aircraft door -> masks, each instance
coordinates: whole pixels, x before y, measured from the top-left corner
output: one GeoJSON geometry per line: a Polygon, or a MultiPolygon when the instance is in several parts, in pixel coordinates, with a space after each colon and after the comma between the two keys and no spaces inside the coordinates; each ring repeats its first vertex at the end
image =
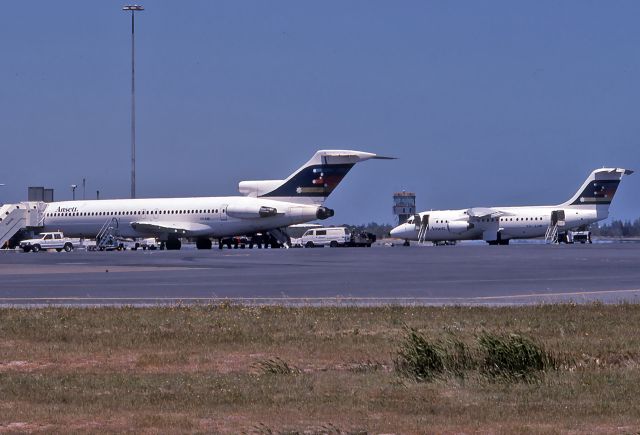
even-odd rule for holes
{"type": "Polygon", "coordinates": [[[423,218],[419,219],[419,225],[425,229],[426,230],[428,230],[429,224],[429,216],[428,214],[423,216],[421,217],[423,218]]]}
{"type": "Polygon", "coordinates": [[[429,226],[429,216],[428,214],[421,216],[417,213],[414,217],[415,230],[418,231],[427,231],[429,226]]]}
{"type": "Polygon", "coordinates": [[[220,214],[219,214],[221,222],[222,221],[226,221],[227,219],[227,210],[228,204],[222,204],[220,207],[220,214]]]}
{"type": "Polygon", "coordinates": [[[563,210],[555,210],[551,212],[551,225],[554,226],[556,225],[560,226],[564,226],[566,222],[565,219],[565,211],[563,210]]]}
{"type": "Polygon", "coordinates": [[[418,234],[418,241],[423,242],[427,237],[427,232],[429,228],[429,216],[428,214],[421,216],[418,214],[414,215],[415,230],[418,234]]]}
{"type": "Polygon", "coordinates": [[[419,214],[415,214],[414,217],[413,222],[415,226],[415,230],[417,231],[420,229],[421,223],[421,217],[419,214]]]}

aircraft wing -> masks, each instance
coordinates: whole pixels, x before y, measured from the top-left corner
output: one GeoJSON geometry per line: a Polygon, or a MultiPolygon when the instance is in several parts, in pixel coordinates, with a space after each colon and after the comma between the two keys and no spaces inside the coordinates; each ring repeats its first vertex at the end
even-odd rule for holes
{"type": "Polygon", "coordinates": [[[140,232],[154,234],[164,234],[168,233],[184,235],[188,236],[196,233],[209,231],[212,229],[207,225],[198,223],[188,222],[155,221],[154,221],[139,221],[130,223],[131,227],[140,232]]]}
{"type": "Polygon", "coordinates": [[[492,208],[478,207],[474,207],[467,210],[467,214],[471,217],[477,218],[494,217],[500,216],[506,214],[498,209],[492,208]]]}

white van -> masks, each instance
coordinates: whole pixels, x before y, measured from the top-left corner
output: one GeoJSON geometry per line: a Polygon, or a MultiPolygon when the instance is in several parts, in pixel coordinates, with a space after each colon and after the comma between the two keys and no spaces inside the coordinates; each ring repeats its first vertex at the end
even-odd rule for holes
{"type": "Polygon", "coordinates": [[[318,246],[325,246],[327,245],[331,247],[346,246],[350,241],[350,234],[348,229],[344,227],[329,227],[325,228],[316,228],[307,230],[301,237],[301,245],[307,248],[312,248],[318,246]]]}

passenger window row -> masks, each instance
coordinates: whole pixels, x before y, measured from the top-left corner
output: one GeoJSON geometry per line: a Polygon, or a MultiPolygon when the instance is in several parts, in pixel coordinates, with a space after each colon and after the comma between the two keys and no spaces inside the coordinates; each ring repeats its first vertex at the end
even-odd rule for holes
{"type": "MultiPolygon", "coordinates": [[[[499,218],[484,218],[478,219],[482,222],[494,222],[501,221],[499,222],[512,221],[526,221],[542,221],[544,217],[535,217],[513,218],[501,217],[499,218]]],[[[449,220],[435,220],[435,224],[449,223],[449,220]]],[[[406,222],[410,224],[413,223],[413,218],[406,222]]]]}
{"type": "MultiPolygon", "coordinates": [[[[524,218],[515,218],[515,221],[527,221],[531,220],[531,221],[535,220],[538,221],[538,220],[542,221],[544,219],[541,217],[533,217],[531,218],[528,217],[524,218]]],[[[514,218],[500,218],[501,221],[514,221],[514,218]]]]}
{"type": "Polygon", "coordinates": [[[48,217],[71,216],[111,216],[134,215],[149,215],[172,214],[205,214],[218,213],[219,209],[207,209],[203,210],[165,210],[143,211],[133,211],[89,212],[56,212],[44,213],[48,217]]]}
{"type": "MultiPolygon", "coordinates": [[[[497,219],[495,218],[487,218],[479,219],[483,222],[494,222],[498,220],[501,222],[510,221],[514,221],[514,218],[511,218],[501,217],[497,219]]],[[[515,221],[541,221],[544,219],[541,217],[527,217],[523,218],[515,218],[515,221]]]]}

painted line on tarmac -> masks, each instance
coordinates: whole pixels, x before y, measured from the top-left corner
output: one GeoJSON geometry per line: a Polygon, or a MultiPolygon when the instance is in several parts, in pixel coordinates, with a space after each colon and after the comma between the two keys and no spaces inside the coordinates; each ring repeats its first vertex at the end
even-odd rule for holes
{"type": "Polygon", "coordinates": [[[0,302],[17,301],[23,302],[62,301],[79,301],[83,302],[92,301],[214,301],[303,301],[317,302],[328,301],[433,301],[473,301],[530,298],[539,298],[550,297],[559,298],[571,296],[587,296],[637,293],[640,297],[640,288],[634,289],[587,291],[580,291],[556,293],[530,293],[511,295],[478,296],[472,297],[356,297],[342,296],[320,297],[288,297],[284,296],[264,297],[0,297],[0,302]]]}
{"type": "Polygon", "coordinates": [[[208,271],[211,267],[191,266],[174,266],[152,265],[139,266],[137,265],[104,265],[82,264],[54,264],[52,265],[39,265],[35,267],[32,265],[19,265],[23,268],[16,268],[18,264],[6,269],[0,268],[0,276],[7,277],[13,277],[23,280],[28,278],[51,275],[99,274],[110,273],[130,273],[163,272],[200,271],[198,270],[208,271]]]}
{"type": "MultiPolygon", "coordinates": [[[[640,289],[624,289],[622,290],[607,290],[585,291],[566,292],[558,293],[534,293],[514,295],[486,296],[481,296],[469,298],[468,299],[482,300],[501,299],[533,298],[540,297],[556,297],[579,296],[587,296],[603,294],[630,293],[638,293],[640,297],[640,289]]],[[[465,297],[460,299],[466,299],[465,297]]]]}

